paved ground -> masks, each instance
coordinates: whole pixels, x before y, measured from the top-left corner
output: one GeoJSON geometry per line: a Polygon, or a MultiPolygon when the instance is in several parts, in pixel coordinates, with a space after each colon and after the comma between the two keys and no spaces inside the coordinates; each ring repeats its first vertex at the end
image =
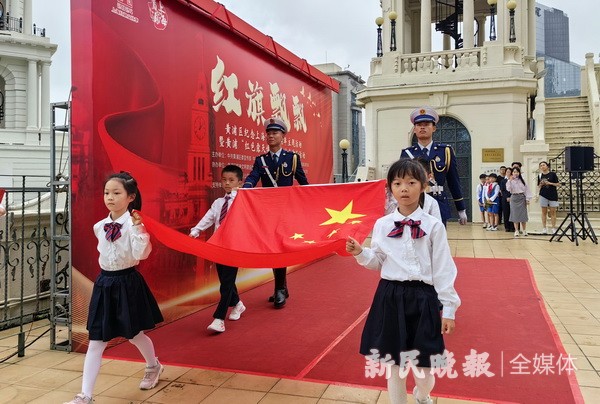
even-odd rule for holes
{"type": "MultiPolygon", "coordinates": [[[[512,233],[486,231],[476,224],[464,226],[450,224],[448,230],[453,255],[463,257],[521,258],[529,260],[548,310],[567,352],[576,357],[577,375],[586,403],[600,403],[600,247],[589,240],[580,240],[580,246],[563,238],[563,242],[548,242],[549,237],[533,236],[514,239],[512,233]]],[[[262,403],[374,403],[381,404],[389,402],[387,393],[374,390],[296,381],[250,375],[168,366],[156,390],[142,391],[137,387],[143,374],[142,364],[105,359],[96,387],[95,402],[99,404],[128,403],[262,403]]],[[[69,400],[80,390],[83,354],[49,351],[49,339],[47,334],[26,350],[26,356],[22,358],[13,357],[0,365],[0,403],[61,403],[69,400]]],[[[14,351],[17,337],[5,338],[6,332],[0,333],[0,358],[4,358],[14,351]]],[[[48,329],[47,325],[39,321],[28,337],[28,342],[48,329]]],[[[438,404],[454,404],[475,402],[439,398],[434,401],[438,404]]]]}

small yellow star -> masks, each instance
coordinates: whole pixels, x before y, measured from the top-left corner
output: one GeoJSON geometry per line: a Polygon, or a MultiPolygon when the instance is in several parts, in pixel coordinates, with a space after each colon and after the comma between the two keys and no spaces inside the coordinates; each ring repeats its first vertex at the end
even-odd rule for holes
{"type": "Polygon", "coordinates": [[[295,239],[300,239],[304,237],[304,234],[300,234],[296,233],[294,235],[290,237],[292,239],[297,240],[295,239]]]}
{"type": "Polygon", "coordinates": [[[315,241],[313,240],[307,240],[305,241],[304,242],[304,243],[311,244],[315,244],[315,241]]]}
{"type": "Polygon", "coordinates": [[[332,231],[331,232],[331,233],[327,235],[327,238],[330,238],[338,232],[338,230],[336,229],[332,231]]]}
{"type": "Polygon", "coordinates": [[[343,210],[339,211],[327,208],[325,208],[328,213],[332,218],[320,224],[321,226],[324,225],[334,224],[336,223],[343,224],[347,221],[351,219],[363,217],[367,215],[352,213],[353,200],[349,202],[349,203],[343,210]]]}
{"type": "Polygon", "coordinates": [[[363,222],[360,220],[354,220],[349,223],[354,224],[358,224],[363,222]]]}

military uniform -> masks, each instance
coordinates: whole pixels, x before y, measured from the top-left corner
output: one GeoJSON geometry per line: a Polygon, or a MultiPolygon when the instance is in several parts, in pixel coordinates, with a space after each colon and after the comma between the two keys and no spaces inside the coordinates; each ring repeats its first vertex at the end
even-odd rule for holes
{"type": "MultiPolygon", "coordinates": [[[[254,188],[260,179],[262,187],[292,186],[294,179],[301,185],[307,185],[308,181],[302,167],[299,155],[293,152],[280,149],[275,152],[278,156],[276,161],[275,156],[271,151],[256,157],[252,171],[248,176],[243,184],[243,188],[254,188]]],[[[273,296],[268,299],[274,303],[275,308],[281,308],[286,304],[286,300],[289,296],[287,285],[287,268],[273,268],[275,290],[273,296]]],[[[273,117],[265,121],[265,130],[267,134],[268,141],[270,142],[270,136],[278,135],[279,131],[283,136],[287,131],[287,127],[284,121],[277,117],[273,117]]],[[[272,148],[280,146],[280,143],[272,148]]]]}
{"type": "Polygon", "coordinates": [[[457,211],[465,210],[466,209],[461,189],[459,176],[456,163],[456,158],[453,150],[450,145],[434,142],[427,156],[423,154],[421,148],[417,145],[404,149],[401,154],[401,158],[415,158],[419,157],[429,162],[434,179],[434,183],[430,187],[431,191],[430,195],[438,201],[440,209],[441,216],[444,223],[451,217],[451,210],[447,190],[452,195],[457,211]]]}
{"type": "Polygon", "coordinates": [[[281,149],[278,163],[273,160],[272,154],[269,152],[258,156],[255,160],[252,171],[246,179],[243,188],[251,188],[256,186],[259,179],[263,187],[271,187],[275,186],[271,178],[276,182],[277,186],[292,186],[294,178],[301,185],[307,185],[308,181],[302,168],[299,155],[293,152],[281,149]]]}

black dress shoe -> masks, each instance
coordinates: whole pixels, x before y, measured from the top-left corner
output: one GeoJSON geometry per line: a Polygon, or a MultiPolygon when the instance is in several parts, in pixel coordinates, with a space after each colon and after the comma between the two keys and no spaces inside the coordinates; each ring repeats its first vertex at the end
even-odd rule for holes
{"type": "Polygon", "coordinates": [[[282,308],[286,303],[287,293],[286,289],[279,289],[275,291],[274,302],[274,307],[277,309],[282,308]]]}
{"type": "MultiPolygon", "coordinates": [[[[268,298],[268,302],[273,303],[275,300],[275,294],[268,298]]],[[[287,289],[281,289],[284,290],[285,298],[289,298],[289,294],[287,289]]]]}

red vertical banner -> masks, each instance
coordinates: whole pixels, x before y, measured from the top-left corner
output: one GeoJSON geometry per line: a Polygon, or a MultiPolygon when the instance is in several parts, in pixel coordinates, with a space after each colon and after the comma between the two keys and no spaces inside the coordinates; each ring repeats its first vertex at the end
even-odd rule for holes
{"type": "MultiPolygon", "coordinates": [[[[225,11],[217,2],[193,0],[194,6],[175,0],[79,0],[71,2],[73,99],[72,108],[73,249],[74,287],[74,339],[76,348],[86,343],[85,322],[91,285],[99,271],[93,224],[107,214],[102,197],[104,179],[112,172],[126,170],[137,179],[143,199],[143,213],[182,233],[186,233],[206,212],[214,198],[220,196],[220,171],[226,164],[238,164],[248,175],[255,156],[267,150],[262,120],[275,115],[287,122],[290,129],[283,148],[299,153],[310,183],[329,183],[332,177],[331,89],[323,75],[283,49],[279,53],[256,45],[268,42],[268,38],[225,11]],[[218,21],[218,14],[238,25],[229,27],[218,21]],[[282,62],[282,56],[296,62],[282,62]]],[[[200,292],[218,280],[208,261],[169,249],[156,241],[152,255],[139,267],[156,296],[168,322],[213,301],[200,292]]]]}

